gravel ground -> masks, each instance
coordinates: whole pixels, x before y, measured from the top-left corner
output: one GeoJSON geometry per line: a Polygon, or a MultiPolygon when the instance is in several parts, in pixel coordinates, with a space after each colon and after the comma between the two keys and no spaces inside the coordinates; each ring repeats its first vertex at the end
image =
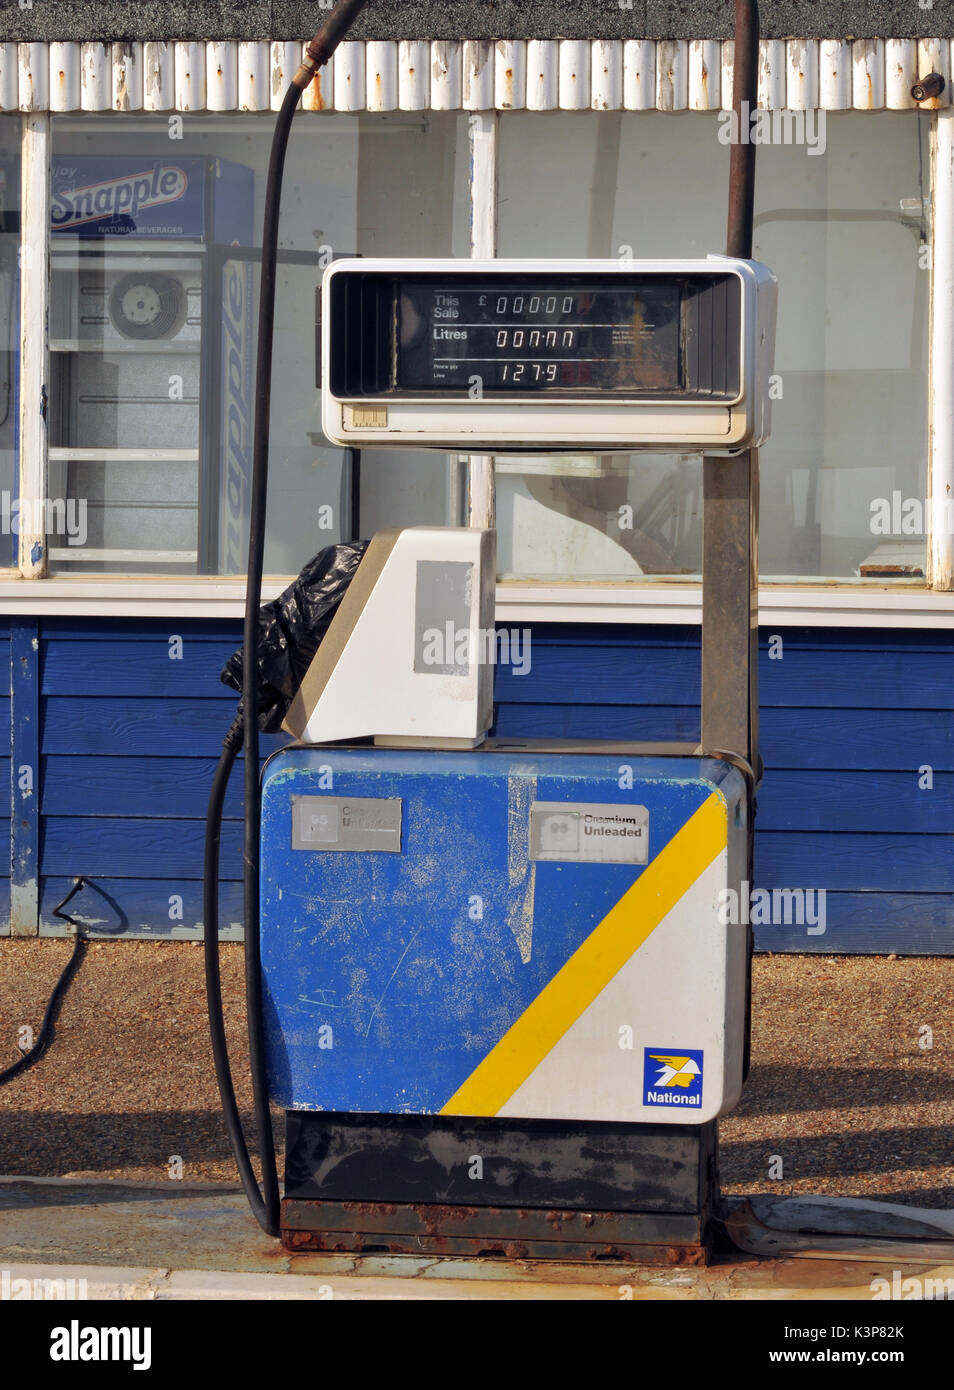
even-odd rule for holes
{"type": "Polygon", "coordinates": [[[954,1203],[954,958],[757,956],[753,974],[753,1066],[738,1109],[720,1123],[723,1188],[730,1193],[820,1194],[880,1198],[909,1204],[950,1208],[954,1203]],[[768,1176],[773,1155],[782,1158],[780,1177],[768,1176]]]}
{"type": "MultiPolygon", "coordinates": [[[[925,1206],[954,1205],[954,959],[772,956],[754,962],[753,1067],[741,1104],[721,1125],[722,1179],[727,1192],[817,1193],[878,1197],[925,1206]],[[924,1027],[933,1029],[933,1048],[920,1047],[924,1027]]],[[[218,1107],[207,1033],[201,947],[190,943],[92,942],[61,1011],[54,1046],[38,1064],[0,1090],[0,1174],[166,1180],[172,1156],[180,1156],[185,1182],[237,1181],[218,1107]]],[[[0,1070],[17,1059],[17,1029],[25,1023],[38,1029],[44,1006],[73,943],[59,940],[2,940],[0,944],[0,1070]]],[[[221,952],[228,1032],[242,1111],[249,1111],[241,947],[226,944],[221,952]]]]}

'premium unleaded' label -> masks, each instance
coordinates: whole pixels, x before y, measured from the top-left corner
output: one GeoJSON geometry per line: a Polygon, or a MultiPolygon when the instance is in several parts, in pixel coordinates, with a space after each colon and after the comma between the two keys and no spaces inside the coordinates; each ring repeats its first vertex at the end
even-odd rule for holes
{"type": "Polygon", "coordinates": [[[596,862],[644,864],[648,863],[648,810],[645,806],[629,805],[534,802],[530,812],[530,852],[532,861],[596,862]]]}

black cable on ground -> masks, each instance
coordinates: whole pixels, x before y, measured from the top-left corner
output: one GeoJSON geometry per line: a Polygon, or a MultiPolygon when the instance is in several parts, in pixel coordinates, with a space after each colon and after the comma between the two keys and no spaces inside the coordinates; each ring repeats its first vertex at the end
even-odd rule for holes
{"type": "Polygon", "coordinates": [[[56,1022],[68,989],[79,968],[85,953],[86,940],[78,920],[62,910],[87,882],[86,878],[78,877],[65,897],[53,908],[53,915],[72,923],[76,931],[74,949],[55,986],[45,1010],[39,1035],[33,1047],[16,1062],[0,1073],[0,1085],[6,1084],[36,1063],[48,1049],[54,1038],[56,1022]]]}

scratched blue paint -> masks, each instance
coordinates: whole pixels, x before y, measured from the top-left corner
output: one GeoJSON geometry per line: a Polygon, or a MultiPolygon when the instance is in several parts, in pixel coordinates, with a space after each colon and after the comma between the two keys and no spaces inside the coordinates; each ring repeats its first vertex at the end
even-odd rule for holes
{"type": "Polygon", "coordinates": [[[446,753],[324,748],[283,750],[265,768],[262,814],[262,953],[270,1088],[274,1100],[287,1108],[389,1113],[436,1113],[644,870],[636,865],[528,861],[526,815],[513,817],[523,853],[508,849],[508,806],[530,801],[508,795],[508,778],[533,785],[529,800],[643,805],[649,809],[649,856],[653,859],[717,786],[734,810],[742,791],[741,775],[724,765],[692,759],[630,759],[621,755],[585,756],[502,752],[446,753]],[[293,850],[291,797],[304,795],[402,798],[402,853],[293,850]],[[532,942],[528,961],[522,958],[519,938],[523,909],[532,893],[532,942]],[[634,768],[633,789],[619,788],[619,767],[626,762],[634,768]],[[320,787],[321,768],[332,768],[333,788],[320,787]],[[472,921],[473,898],[482,898],[482,916],[472,921]]]}

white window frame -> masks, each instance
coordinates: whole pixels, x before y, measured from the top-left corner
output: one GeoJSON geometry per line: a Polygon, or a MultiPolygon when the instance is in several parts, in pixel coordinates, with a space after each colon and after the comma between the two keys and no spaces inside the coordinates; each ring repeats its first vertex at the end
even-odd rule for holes
{"type": "MultiPolygon", "coordinates": [[[[45,405],[49,358],[47,332],[50,263],[49,236],[51,116],[43,111],[22,115],[21,194],[21,329],[19,471],[20,497],[32,501],[31,516],[42,517],[49,473],[45,405]]],[[[19,536],[19,569],[0,569],[0,613],[93,616],[235,618],[244,610],[244,580],[220,578],[131,578],[112,576],[48,576],[45,535],[26,532],[19,536]]],[[[759,622],[764,626],[948,627],[954,619],[954,536],[936,533],[928,537],[928,576],[924,584],[816,579],[760,584],[759,622]]],[[[929,494],[954,497],[954,340],[954,109],[932,110],[931,156],[932,248],[929,413],[929,494]]],[[[612,582],[568,579],[559,583],[510,580],[497,584],[497,618],[504,622],[656,623],[698,625],[701,621],[700,583],[663,578],[612,582]]],[[[497,157],[498,114],[493,110],[470,114],[471,249],[475,257],[493,256],[496,250],[497,157]]],[[[493,462],[488,456],[474,456],[469,470],[468,525],[489,526],[494,520],[493,462]]],[[[272,598],[289,580],[266,580],[262,595],[272,598]]]]}

